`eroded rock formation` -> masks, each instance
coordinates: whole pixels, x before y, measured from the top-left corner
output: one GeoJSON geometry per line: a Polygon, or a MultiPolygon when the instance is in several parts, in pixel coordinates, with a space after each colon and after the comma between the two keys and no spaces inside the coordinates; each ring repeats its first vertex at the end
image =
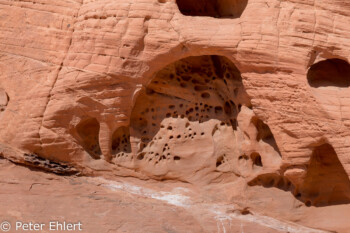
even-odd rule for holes
{"type": "MultiPolygon", "coordinates": [[[[155,202],[161,211],[169,213],[168,205],[175,206],[183,215],[179,217],[170,216],[173,227],[158,221],[149,221],[149,232],[307,232],[349,232],[350,173],[350,66],[349,3],[343,0],[331,1],[294,0],[290,1],[268,0],[218,0],[214,1],[170,0],[106,0],[40,1],[3,0],[0,5],[0,157],[23,167],[16,167],[1,159],[3,177],[7,173],[16,180],[13,193],[20,189],[20,180],[32,181],[31,175],[46,185],[45,179],[56,175],[46,174],[39,178],[35,170],[69,176],[70,184],[64,184],[64,178],[57,178],[57,185],[71,191],[77,183],[86,185],[87,190],[96,189],[106,197],[128,193],[142,206],[155,202]]],[[[117,226],[109,223],[103,233],[113,228],[117,232],[138,232],[142,224],[126,227],[131,220],[120,217],[117,226]]],[[[15,211],[2,210],[0,217],[16,217],[15,211]]],[[[96,228],[89,224],[88,232],[96,232],[96,228]]],[[[146,211],[156,218],[160,214],[146,211]]],[[[94,206],[92,210],[101,211],[101,207],[94,206]]],[[[45,189],[40,189],[40,194],[45,195],[45,189]]],[[[28,208],[28,213],[39,210],[28,208]]]]}
{"type": "Polygon", "coordinates": [[[0,115],[1,113],[1,112],[5,111],[5,109],[8,104],[8,97],[6,92],[2,89],[0,89],[0,115]]]}
{"type": "MultiPolygon", "coordinates": [[[[130,129],[131,144],[134,156],[120,159],[132,163],[140,170],[152,176],[173,179],[178,179],[190,182],[203,181],[204,175],[206,183],[230,173],[231,177],[252,175],[254,164],[263,168],[262,161],[268,167],[278,166],[281,159],[279,153],[270,145],[276,143],[267,125],[257,118],[251,110],[250,100],[243,86],[240,72],[226,57],[212,56],[187,57],[172,64],[157,72],[149,84],[138,95],[131,114],[130,129]],[[263,140],[270,137],[270,141],[263,140]]],[[[116,163],[120,161],[117,156],[116,163]]]]}

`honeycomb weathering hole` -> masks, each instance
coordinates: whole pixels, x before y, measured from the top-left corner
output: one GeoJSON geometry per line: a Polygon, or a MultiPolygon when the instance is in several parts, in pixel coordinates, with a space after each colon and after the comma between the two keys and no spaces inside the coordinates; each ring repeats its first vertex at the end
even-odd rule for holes
{"type": "Polygon", "coordinates": [[[247,5],[248,0],[175,0],[181,13],[188,16],[206,16],[218,18],[236,18],[240,17],[247,5]]]}
{"type": "Polygon", "coordinates": [[[315,88],[332,86],[337,87],[350,87],[350,64],[344,60],[338,59],[329,59],[327,60],[321,61],[311,66],[307,74],[307,79],[310,86],[315,88]]]}
{"type": "MultiPolygon", "coordinates": [[[[256,178],[249,182],[248,181],[248,185],[261,185],[266,188],[270,188],[274,187],[285,191],[292,191],[293,187],[292,183],[285,177],[279,175],[274,173],[268,173],[266,174],[260,175],[256,178]]],[[[296,197],[299,198],[301,197],[296,197]]]]}
{"type": "Polygon", "coordinates": [[[212,55],[192,56],[174,62],[155,73],[145,87],[139,92],[132,109],[128,127],[120,127],[114,133],[111,140],[112,163],[125,168],[132,169],[151,178],[160,179],[176,179],[195,183],[210,174],[212,181],[220,176],[229,176],[233,178],[263,171],[268,165],[269,158],[280,159],[273,148],[276,144],[273,136],[268,127],[256,118],[255,124],[239,125],[239,120],[254,114],[251,109],[252,105],[243,85],[241,74],[235,65],[227,57],[212,55]],[[248,139],[243,135],[252,127],[257,127],[252,132],[259,132],[258,136],[248,139]],[[253,155],[240,158],[242,154],[252,154],[253,148],[243,148],[243,145],[255,146],[253,155]]]}
{"type": "MultiPolygon", "coordinates": [[[[156,73],[154,77],[138,97],[133,108],[130,121],[130,142],[132,150],[132,154],[138,170],[145,171],[149,174],[167,174],[171,173],[173,177],[184,177],[187,171],[189,176],[193,176],[193,170],[205,169],[211,165],[202,165],[210,162],[214,171],[218,166],[220,170],[229,168],[228,163],[229,159],[224,151],[213,154],[213,137],[228,137],[234,141],[234,133],[237,129],[237,116],[240,110],[239,106],[251,106],[250,100],[244,89],[240,72],[232,62],[224,57],[212,55],[213,56],[198,56],[190,57],[174,62],[156,73]],[[236,89],[242,90],[237,94],[236,89]],[[187,167],[186,170],[180,167],[187,167]]],[[[117,159],[117,163],[123,163],[127,160],[117,159]]]]}
{"type": "Polygon", "coordinates": [[[112,146],[111,150],[112,154],[112,160],[122,158],[126,159],[131,156],[130,155],[131,151],[130,136],[129,128],[124,126],[123,126],[119,128],[113,133],[112,140],[112,146]]]}
{"type": "Polygon", "coordinates": [[[98,121],[94,118],[90,118],[83,120],[77,125],[76,129],[79,136],[82,144],[86,151],[95,159],[100,159],[102,153],[100,148],[99,141],[99,136],[100,126],[98,121]]]}

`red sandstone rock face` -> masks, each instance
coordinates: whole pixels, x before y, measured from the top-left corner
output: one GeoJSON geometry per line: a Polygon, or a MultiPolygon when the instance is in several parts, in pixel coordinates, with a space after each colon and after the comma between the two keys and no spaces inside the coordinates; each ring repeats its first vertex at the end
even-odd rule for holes
{"type": "MultiPolygon", "coordinates": [[[[15,1],[5,0],[0,2],[0,155],[10,161],[44,171],[67,175],[99,176],[105,178],[108,192],[116,191],[112,180],[120,182],[118,190],[141,199],[138,205],[156,200],[165,211],[173,204],[180,213],[178,218],[172,215],[164,219],[179,228],[159,227],[159,222],[151,220],[115,231],[142,232],[142,225],[152,225],[146,232],[318,232],[331,231],[348,232],[350,207],[350,141],[350,64],[349,3],[344,0],[331,1],[225,0],[210,1],[174,0],[135,0],[15,1]],[[188,191],[178,201],[177,190],[185,184],[188,191]],[[195,211],[191,216],[199,222],[184,220],[192,207],[195,211]],[[135,177],[132,187],[128,180],[117,177],[135,177]],[[238,224],[237,219],[244,222],[245,230],[238,224]]],[[[96,189],[87,177],[86,189],[96,189]]],[[[68,190],[73,189],[59,180],[57,184],[68,190]]],[[[16,172],[16,169],[6,169],[2,176],[16,172]]],[[[158,219],[159,213],[151,211],[146,213],[158,219]]],[[[20,171],[30,178],[32,171],[20,171]]],[[[12,214],[5,211],[0,214],[5,217],[12,214]]],[[[121,224],[129,222],[123,218],[119,218],[121,224]]],[[[96,228],[89,228],[89,232],[95,232],[96,228]]]]}

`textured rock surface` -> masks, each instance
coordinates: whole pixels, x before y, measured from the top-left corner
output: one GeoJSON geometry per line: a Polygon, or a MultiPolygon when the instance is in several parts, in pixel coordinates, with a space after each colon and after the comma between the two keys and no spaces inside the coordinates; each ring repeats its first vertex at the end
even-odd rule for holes
{"type": "MultiPolygon", "coordinates": [[[[27,1],[0,0],[0,154],[3,158],[22,165],[59,174],[70,175],[68,179],[83,183],[78,187],[88,192],[100,190],[101,182],[75,175],[104,177],[107,182],[120,182],[119,186],[127,186],[127,177],[132,177],[138,188],[150,188],[162,193],[186,187],[191,205],[168,202],[157,194],[157,210],[141,213],[155,201],[152,195],[140,195],[127,189],[102,191],[106,211],[112,205],[107,198],[138,203],[127,208],[122,218],[117,209],[111,210],[113,218],[103,220],[107,227],[100,232],[211,232],[242,232],[239,222],[245,220],[246,232],[313,232],[310,228],[328,231],[347,232],[350,204],[350,32],[349,27],[350,3],[344,0],[286,0],[219,0],[215,1],[155,0],[117,0],[27,1]],[[212,205],[222,206],[220,217],[212,213],[212,205]],[[257,224],[263,216],[269,216],[268,224],[257,224]],[[164,228],[163,220],[178,228],[164,228]],[[145,215],[154,217],[134,224],[145,215]],[[140,214],[135,216],[131,208],[137,208],[140,214]],[[111,223],[117,220],[125,229],[111,223]],[[287,228],[276,228],[283,221],[287,228]],[[194,208],[196,213],[188,213],[188,208],[194,208]],[[144,231],[139,230],[146,225],[151,228],[144,231]],[[130,199],[123,197],[125,192],[131,195],[130,199]],[[173,215],[174,204],[179,214],[173,215]],[[132,215],[132,221],[123,218],[132,215]]],[[[44,174],[57,180],[50,182],[33,171],[9,165],[4,161],[2,180],[12,175],[21,181],[21,174],[28,179],[42,179],[57,191],[68,190],[62,201],[71,201],[70,196],[80,194],[60,176],[44,174]]],[[[69,211],[69,204],[50,213],[37,209],[45,203],[38,200],[38,207],[28,208],[28,212],[36,212],[39,219],[69,211]]],[[[92,212],[102,208],[97,199],[87,199],[73,205],[77,210],[86,203],[94,203],[86,208],[92,212]]],[[[1,194],[27,196],[19,182],[1,194]]],[[[6,203],[7,207],[17,208],[27,202],[16,204],[13,200],[6,203]]],[[[83,219],[91,219],[93,214],[84,213],[83,219]]],[[[38,193],[52,192],[43,186],[38,193]]],[[[5,217],[12,213],[4,210],[0,214],[5,217]]],[[[96,232],[91,224],[89,232],[96,232]]]]}

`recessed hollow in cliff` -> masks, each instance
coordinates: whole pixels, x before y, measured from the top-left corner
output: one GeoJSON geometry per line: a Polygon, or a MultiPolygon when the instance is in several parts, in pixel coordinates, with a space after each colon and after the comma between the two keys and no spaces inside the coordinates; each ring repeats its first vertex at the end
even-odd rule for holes
{"type": "Polygon", "coordinates": [[[248,0],[175,0],[181,13],[187,16],[206,16],[218,18],[236,18],[240,17],[247,5],[248,0]]]}
{"type": "Polygon", "coordinates": [[[112,140],[111,150],[112,152],[112,160],[117,159],[117,160],[122,159],[129,156],[129,153],[131,153],[131,149],[130,138],[129,128],[125,126],[123,126],[119,128],[113,133],[112,140]]]}
{"type": "Polygon", "coordinates": [[[94,118],[83,119],[77,126],[76,129],[79,136],[82,144],[85,150],[95,159],[99,159],[101,156],[101,150],[99,144],[99,136],[100,126],[98,121],[94,118]]]}
{"type": "Polygon", "coordinates": [[[268,125],[263,122],[263,121],[256,117],[252,117],[252,122],[255,126],[257,130],[257,133],[256,140],[259,141],[261,140],[270,145],[280,154],[281,154],[277,145],[273,134],[270,129],[268,125]]]}
{"type": "Polygon", "coordinates": [[[275,187],[283,190],[292,192],[296,198],[305,203],[306,206],[325,206],[341,204],[350,204],[350,180],[335,151],[331,145],[327,143],[315,147],[307,165],[306,174],[301,177],[301,181],[297,183],[292,183],[287,177],[276,174],[266,174],[260,175],[248,183],[250,185],[261,185],[265,187],[275,187]]]}
{"type": "Polygon", "coordinates": [[[330,144],[326,143],[315,148],[311,157],[305,179],[301,186],[299,187],[300,199],[309,205],[321,206],[350,203],[350,180],[335,151],[330,144]]]}
{"type": "MultiPolygon", "coordinates": [[[[143,90],[139,93],[132,111],[130,122],[130,140],[133,158],[138,170],[159,177],[169,176],[173,179],[180,177],[193,177],[193,174],[212,169],[212,172],[225,172],[232,169],[233,153],[226,144],[234,145],[237,132],[237,117],[240,111],[239,106],[251,106],[250,100],[244,89],[240,73],[236,66],[227,58],[214,55],[188,57],[175,62],[158,71],[143,90]],[[240,90],[238,94],[235,90],[240,90]],[[217,147],[217,151],[212,149],[217,147]],[[225,138],[226,142],[221,139],[225,138]]],[[[133,162],[128,163],[124,166],[132,166],[133,162]]],[[[129,160],[117,161],[123,163],[129,160]]],[[[233,150],[239,151],[236,146],[233,150]]]]}
{"type": "Polygon", "coordinates": [[[315,88],[332,86],[337,87],[350,87],[350,64],[344,60],[338,59],[328,59],[319,62],[311,66],[307,74],[307,79],[310,86],[315,88]]]}

